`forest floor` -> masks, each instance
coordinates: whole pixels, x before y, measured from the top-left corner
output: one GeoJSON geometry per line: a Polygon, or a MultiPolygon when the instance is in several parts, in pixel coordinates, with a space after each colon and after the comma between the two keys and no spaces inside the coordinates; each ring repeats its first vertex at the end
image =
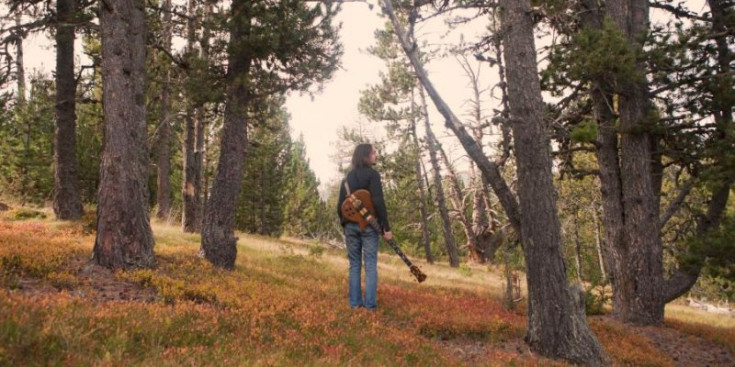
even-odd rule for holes
{"type": "MultiPolygon", "coordinates": [[[[158,268],[116,273],[89,263],[94,237],[90,219],[64,223],[46,219],[11,220],[7,214],[0,215],[0,365],[413,365],[564,366],[565,362],[546,359],[531,352],[523,340],[526,318],[522,301],[517,310],[505,310],[502,300],[503,282],[501,273],[492,267],[470,265],[459,271],[442,264],[429,265],[417,260],[429,279],[418,285],[396,255],[381,253],[379,261],[379,308],[376,313],[349,310],[346,300],[346,257],[342,251],[316,242],[240,235],[236,269],[230,272],[216,269],[197,256],[199,236],[179,232],[178,227],[154,222],[158,268]]],[[[616,365],[677,366],[735,366],[735,317],[711,314],[680,304],[667,307],[666,323],[659,327],[637,327],[618,322],[609,315],[588,317],[591,327],[616,365]]]]}

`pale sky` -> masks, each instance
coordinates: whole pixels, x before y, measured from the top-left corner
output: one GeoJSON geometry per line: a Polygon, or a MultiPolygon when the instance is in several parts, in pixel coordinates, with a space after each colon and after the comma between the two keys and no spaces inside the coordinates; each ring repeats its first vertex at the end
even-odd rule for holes
{"type": "MultiPolygon", "coordinates": [[[[337,132],[344,126],[353,127],[360,123],[368,125],[366,129],[380,129],[379,124],[370,122],[359,114],[357,108],[361,91],[380,81],[379,76],[380,71],[384,70],[383,61],[367,53],[366,49],[375,44],[374,31],[383,28],[387,18],[381,17],[377,6],[370,10],[366,3],[345,3],[342,7],[342,11],[337,18],[342,24],[340,36],[344,49],[342,67],[324,87],[323,92],[311,98],[307,95],[291,95],[287,100],[286,107],[293,117],[290,122],[294,138],[303,134],[311,167],[322,183],[322,188],[332,180],[338,179],[338,166],[333,156],[336,152],[337,132]]],[[[462,118],[467,107],[465,99],[471,96],[469,81],[457,60],[453,58],[442,60],[434,60],[427,66],[431,80],[459,117],[462,118]]],[[[462,31],[458,30],[445,38],[440,37],[448,28],[439,19],[416,30],[420,41],[429,40],[433,43],[455,43],[462,31]]],[[[427,95],[434,133],[444,142],[449,154],[455,159],[465,153],[456,147],[457,139],[443,127],[443,119],[439,117],[427,95]]],[[[482,73],[484,87],[489,86],[497,77],[485,67],[482,73]]],[[[465,33],[473,29],[478,30],[478,21],[474,25],[463,28],[465,33]]]]}

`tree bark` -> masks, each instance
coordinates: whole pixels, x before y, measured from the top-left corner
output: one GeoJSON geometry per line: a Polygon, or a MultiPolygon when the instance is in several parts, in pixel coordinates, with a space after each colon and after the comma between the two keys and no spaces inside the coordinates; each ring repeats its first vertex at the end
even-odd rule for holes
{"type": "Polygon", "coordinates": [[[433,178],[436,192],[437,204],[439,209],[442,225],[444,240],[449,258],[450,267],[459,267],[459,257],[457,248],[451,228],[451,222],[449,217],[439,164],[437,158],[437,145],[438,143],[430,125],[427,105],[423,89],[420,89],[420,95],[422,106],[422,113],[424,121],[427,138],[427,143],[432,167],[434,171],[433,178]]]}
{"type": "Polygon", "coordinates": [[[114,269],[123,269],[155,266],[154,243],[149,219],[148,182],[148,150],[146,138],[145,81],[146,38],[145,2],[141,0],[111,0],[100,3],[100,23],[102,46],[103,110],[105,118],[105,135],[100,167],[100,186],[98,196],[97,223],[97,234],[93,252],[93,259],[97,264],[114,269]]]}
{"type": "Polygon", "coordinates": [[[559,223],[556,212],[549,149],[542,113],[543,104],[537,72],[536,51],[534,46],[532,10],[529,0],[501,0],[503,33],[507,52],[505,54],[513,128],[518,163],[520,208],[497,170],[497,166],[481,153],[477,144],[432,86],[419,60],[416,44],[409,41],[393,10],[390,0],[383,1],[385,13],[389,15],[395,31],[421,82],[471,158],[476,162],[498,196],[514,228],[520,233],[526,259],[528,291],[529,296],[527,341],[533,350],[545,356],[565,359],[575,363],[594,365],[605,364],[610,360],[587,325],[584,310],[584,298],[579,288],[567,286],[564,262],[560,250],[561,240],[559,223]]]}
{"type": "MultiPolygon", "coordinates": [[[[201,117],[200,106],[196,106],[193,95],[194,91],[187,91],[189,95],[187,96],[183,147],[183,158],[182,207],[182,231],[190,233],[200,232],[202,228],[201,179],[201,152],[197,155],[196,149],[199,145],[201,138],[198,134],[202,122],[197,120],[201,117]]],[[[188,10],[189,18],[187,24],[187,56],[192,59],[196,57],[195,51],[196,33],[196,0],[188,0],[188,10]]]]}
{"type": "Polygon", "coordinates": [[[247,142],[247,110],[250,100],[249,91],[247,87],[251,60],[248,49],[243,45],[249,34],[249,20],[248,10],[249,2],[244,0],[234,0],[231,7],[232,16],[230,23],[230,44],[228,48],[228,69],[226,77],[227,92],[220,155],[209,202],[205,214],[202,232],[202,251],[206,259],[216,266],[233,270],[237,254],[236,243],[237,239],[234,235],[234,229],[236,214],[235,210],[241,190],[241,186],[244,168],[245,150],[247,142]]]}
{"type": "MultiPolygon", "coordinates": [[[[171,193],[170,174],[171,152],[170,146],[171,134],[171,104],[170,100],[171,80],[171,73],[170,66],[166,65],[161,88],[160,115],[157,160],[157,210],[156,214],[157,218],[164,220],[169,218],[171,210],[171,193]]],[[[171,0],[165,0],[163,6],[163,46],[167,52],[170,52],[172,39],[171,10],[171,0]]]]}
{"type": "MultiPolygon", "coordinates": [[[[17,108],[21,109],[26,106],[26,88],[24,62],[23,42],[25,35],[20,29],[16,35],[17,39],[15,44],[16,50],[16,55],[15,64],[16,68],[17,102],[17,108]]],[[[20,165],[20,202],[21,206],[25,205],[29,183],[28,172],[28,162],[22,161],[20,165]]],[[[30,120],[25,120],[25,129],[23,138],[24,148],[26,152],[30,149],[30,137],[31,133],[30,120]]],[[[18,9],[15,14],[15,24],[19,29],[22,24],[22,13],[18,9]]]]}
{"type": "Polygon", "coordinates": [[[76,83],[74,69],[74,50],[75,28],[73,24],[75,20],[76,0],[57,0],[57,17],[56,44],[57,48],[56,59],[56,124],[55,131],[54,158],[55,164],[53,209],[57,219],[62,220],[79,219],[83,214],[83,208],[78,187],[78,173],[76,153],[76,83]]]}
{"type": "MultiPolygon", "coordinates": [[[[426,205],[427,199],[422,172],[421,155],[422,150],[419,143],[416,130],[416,115],[412,112],[410,131],[411,136],[417,156],[414,164],[414,168],[419,196],[419,209],[420,223],[422,234],[422,246],[424,249],[426,259],[429,264],[434,264],[434,259],[431,250],[429,227],[428,218],[428,213],[426,205]]],[[[412,103],[411,108],[413,109],[414,103],[413,90],[412,92],[412,103]]]]}
{"type": "MultiPolygon", "coordinates": [[[[26,88],[25,75],[24,62],[23,41],[26,35],[20,30],[18,30],[16,45],[16,57],[15,61],[16,71],[17,95],[17,102],[18,106],[24,106],[26,102],[26,88]]],[[[22,24],[22,14],[20,10],[17,10],[15,14],[15,19],[16,27],[20,28],[22,24]]]]}
{"type": "Polygon", "coordinates": [[[533,30],[533,17],[530,0],[500,0],[502,29],[505,48],[504,56],[508,83],[508,93],[518,173],[518,194],[520,202],[521,238],[526,261],[528,293],[528,328],[526,339],[532,349],[546,356],[562,358],[578,364],[599,365],[609,361],[605,352],[587,324],[585,312],[583,291],[577,287],[568,285],[566,278],[566,268],[561,252],[562,243],[551,170],[552,163],[543,113],[544,108],[539,81],[533,30]]]}
{"type": "MultiPolygon", "coordinates": [[[[622,199],[621,206],[623,210],[624,225],[623,238],[616,250],[625,265],[625,269],[614,269],[620,271],[615,276],[619,301],[617,315],[622,321],[643,325],[660,325],[663,321],[664,303],[661,296],[663,270],[662,257],[663,246],[661,241],[658,216],[659,198],[654,169],[656,165],[651,159],[655,153],[651,150],[653,137],[645,126],[651,107],[648,97],[648,85],[645,77],[640,77],[616,90],[618,97],[620,134],[620,164],[622,199]]],[[[642,50],[644,37],[648,29],[648,0],[614,0],[607,2],[606,9],[609,16],[627,38],[634,51],[642,50]]],[[[644,76],[645,70],[644,60],[638,59],[634,66],[644,76]]]]}
{"type": "MultiPolygon", "coordinates": [[[[623,286],[623,265],[628,263],[627,256],[624,236],[625,228],[618,134],[615,114],[612,87],[603,82],[593,81],[590,93],[593,103],[594,115],[598,125],[598,131],[596,155],[600,172],[601,193],[603,208],[604,245],[602,251],[608,277],[612,285],[613,293],[613,313],[617,318],[623,306],[623,293],[616,291],[623,286]]],[[[602,17],[598,0],[585,0],[583,4],[582,21],[583,26],[595,30],[602,30],[602,17]]]]}

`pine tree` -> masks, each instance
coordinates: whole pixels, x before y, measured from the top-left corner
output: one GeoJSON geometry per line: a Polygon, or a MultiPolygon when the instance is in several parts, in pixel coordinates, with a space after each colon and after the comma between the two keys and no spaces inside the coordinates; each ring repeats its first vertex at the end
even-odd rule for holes
{"type": "Polygon", "coordinates": [[[335,31],[331,23],[334,9],[330,4],[289,1],[276,4],[239,1],[232,2],[228,23],[229,37],[228,52],[228,68],[225,81],[226,89],[226,103],[219,159],[209,201],[206,208],[202,233],[202,254],[214,265],[231,270],[235,263],[237,251],[234,234],[235,208],[241,189],[245,151],[248,140],[248,109],[255,107],[255,99],[262,98],[292,90],[306,90],[314,83],[319,83],[330,77],[337,63],[341,50],[337,44],[335,31]]]}

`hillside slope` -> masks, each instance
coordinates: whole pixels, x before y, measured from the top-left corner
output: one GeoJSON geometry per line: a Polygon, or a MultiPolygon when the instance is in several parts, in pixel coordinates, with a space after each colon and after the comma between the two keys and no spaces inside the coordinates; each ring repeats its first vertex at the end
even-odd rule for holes
{"type": "MultiPolygon", "coordinates": [[[[378,312],[352,311],[347,304],[347,258],[342,251],[311,242],[282,240],[244,235],[240,237],[236,270],[229,272],[216,269],[197,256],[199,238],[164,224],[155,223],[157,269],[114,273],[88,263],[94,239],[86,222],[62,223],[49,220],[9,220],[6,214],[0,223],[0,365],[388,365],[450,366],[455,365],[566,365],[531,354],[522,340],[526,321],[523,311],[506,311],[501,302],[502,278],[485,267],[471,267],[461,272],[443,265],[421,265],[430,278],[425,283],[417,284],[396,255],[380,254],[378,312]]],[[[668,312],[667,326],[658,328],[636,328],[618,323],[607,316],[590,318],[590,324],[617,365],[682,366],[694,365],[731,366],[735,349],[735,320],[729,317],[678,312],[668,312]]]]}

